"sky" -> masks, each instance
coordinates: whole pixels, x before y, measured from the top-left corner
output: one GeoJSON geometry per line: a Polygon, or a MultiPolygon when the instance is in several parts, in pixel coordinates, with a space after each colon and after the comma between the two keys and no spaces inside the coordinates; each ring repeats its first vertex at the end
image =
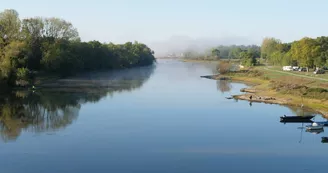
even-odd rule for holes
{"type": "Polygon", "coordinates": [[[138,41],[159,46],[159,42],[173,42],[181,38],[199,40],[231,40],[226,43],[236,42],[233,44],[260,44],[264,37],[275,37],[285,42],[289,42],[304,37],[315,37],[324,35],[328,35],[328,24],[327,20],[328,12],[328,0],[212,0],[94,0],[90,1],[82,0],[58,0],[54,1],[46,0],[0,0],[0,11],[7,9],[14,9],[18,11],[21,18],[40,16],[47,17],[59,17],[71,22],[78,30],[83,41],[96,40],[103,42],[108,42],[121,43],[129,41],[138,41]]]}

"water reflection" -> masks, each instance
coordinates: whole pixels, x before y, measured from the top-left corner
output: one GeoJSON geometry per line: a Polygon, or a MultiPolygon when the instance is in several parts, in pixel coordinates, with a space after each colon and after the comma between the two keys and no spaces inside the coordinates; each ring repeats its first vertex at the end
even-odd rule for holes
{"type": "MultiPolygon", "coordinates": [[[[301,135],[299,143],[301,143],[303,138],[303,131],[304,131],[309,134],[319,135],[320,134],[324,133],[324,128],[328,126],[328,122],[325,118],[318,116],[316,116],[312,119],[304,119],[286,120],[282,121],[282,119],[280,122],[285,124],[290,123],[297,124],[297,123],[302,125],[297,128],[300,129],[301,129],[301,135]],[[318,118],[324,121],[316,121],[317,117],[318,118]]],[[[288,107],[294,115],[299,116],[310,116],[315,114],[316,113],[297,107],[288,107]]],[[[322,137],[321,143],[326,143],[328,138],[326,137],[322,137]]]]}
{"type": "Polygon", "coordinates": [[[131,91],[142,86],[147,81],[154,71],[154,66],[135,69],[125,70],[118,73],[116,72],[107,73],[105,72],[92,74],[69,79],[62,80],[65,86],[70,86],[65,88],[52,89],[48,88],[44,90],[35,92],[17,91],[12,94],[0,97],[0,132],[1,136],[4,141],[16,140],[23,131],[35,132],[36,133],[53,131],[64,128],[73,123],[78,117],[80,108],[84,103],[91,102],[97,102],[102,98],[108,95],[112,95],[118,92],[131,91]],[[88,84],[86,86],[77,88],[71,86],[78,85],[82,83],[88,84]],[[105,83],[109,87],[86,87],[89,86],[98,86],[105,83]]]}
{"type": "Polygon", "coordinates": [[[232,88],[232,85],[230,81],[226,80],[219,80],[215,83],[217,83],[217,89],[222,93],[230,92],[232,88]]]}

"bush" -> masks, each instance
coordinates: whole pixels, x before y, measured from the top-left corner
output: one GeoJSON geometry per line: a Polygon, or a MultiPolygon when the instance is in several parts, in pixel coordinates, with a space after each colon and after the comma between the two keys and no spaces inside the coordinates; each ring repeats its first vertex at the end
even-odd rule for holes
{"type": "Polygon", "coordinates": [[[16,73],[17,79],[24,79],[22,80],[27,79],[28,79],[29,75],[29,70],[26,68],[18,68],[16,73]]]}
{"type": "Polygon", "coordinates": [[[19,86],[24,86],[29,85],[30,73],[30,71],[26,68],[18,68],[16,72],[16,85],[19,86]]]}
{"type": "Polygon", "coordinates": [[[217,67],[219,73],[221,74],[225,74],[231,71],[232,66],[230,62],[224,61],[220,61],[220,62],[217,67]]]}

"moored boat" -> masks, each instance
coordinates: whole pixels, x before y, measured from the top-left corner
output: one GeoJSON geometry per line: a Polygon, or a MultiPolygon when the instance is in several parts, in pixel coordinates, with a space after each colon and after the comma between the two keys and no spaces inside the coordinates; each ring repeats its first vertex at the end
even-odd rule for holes
{"type": "Polygon", "coordinates": [[[321,130],[322,128],[322,131],[324,126],[322,125],[320,125],[316,123],[312,123],[312,125],[308,126],[306,126],[306,129],[309,130],[321,130]]]}
{"type": "Polygon", "coordinates": [[[281,119],[280,122],[282,123],[286,123],[284,124],[289,123],[312,123],[314,122],[310,119],[281,119]]]}
{"type": "Polygon", "coordinates": [[[280,119],[281,121],[286,120],[284,121],[289,120],[311,120],[314,116],[313,115],[307,116],[289,116],[283,115],[285,116],[281,116],[280,119]]]}

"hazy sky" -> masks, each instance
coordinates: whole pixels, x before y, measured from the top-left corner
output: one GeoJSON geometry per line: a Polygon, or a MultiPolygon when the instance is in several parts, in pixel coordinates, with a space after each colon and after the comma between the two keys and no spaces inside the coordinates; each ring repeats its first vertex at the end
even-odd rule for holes
{"type": "Polygon", "coordinates": [[[55,17],[63,18],[71,22],[78,30],[82,39],[86,41],[90,40],[111,41],[117,43],[137,40],[148,43],[154,41],[166,40],[173,36],[188,36],[193,38],[245,37],[257,44],[261,41],[263,37],[270,36],[276,37],[284,41],[291,41],[305,36],[314,37],[324,35],[328,35],[328,24],[327,20],[328,12],[328,0],[214,0],[94,0],[90,1],[80,0],[57,0],[53,1],[39,0],[1,0],[0,5],[0,10],[9,9],[16,9],[19,13],[21,18],[38,16],[55,17]]]}

